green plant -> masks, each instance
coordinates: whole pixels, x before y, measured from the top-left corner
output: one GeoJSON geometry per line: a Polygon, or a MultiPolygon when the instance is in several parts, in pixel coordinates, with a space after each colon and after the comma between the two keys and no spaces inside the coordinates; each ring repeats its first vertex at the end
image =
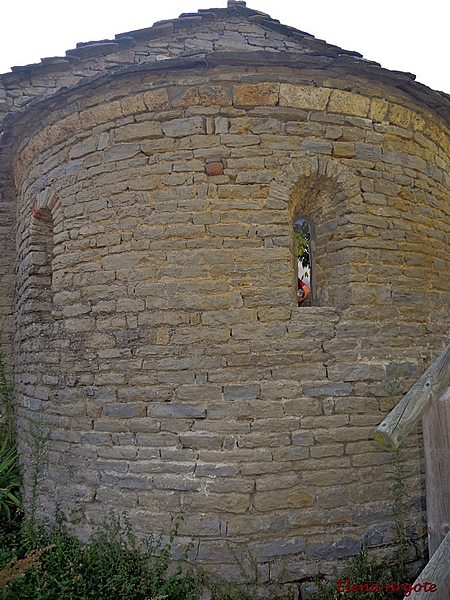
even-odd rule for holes
{"type": "Polygon", "coordinates": [[[335,571],[333,577],[330,581],[325,581],[317,576],[314,581],[319,594],[310,596],[322,600],[336,600],[340,598],[354,586],[351,595],[352,600],[367,600],[368,596],[372,600],[386,600],[398,598],[403,598],[403,593],[394,591],[398,588],[393,582],[393,574],[385,561],[378,562],[375,558],[370,556],[367,539],[363,541],[359,554],[344,562],[344,567],[341,572],[335,571]]]}
{"type": "Polygon", "coordinates": [[[42,407],[40,407],[28,425],[28,434],[30,455],[27,467],[29,470],[29,479],[31,491],[29,503],[29,514],[28,521],[31,526],[31,532],[36,524],[36,516],[38,497],[40,487],[45,479],[45,467],[47,463],[50,446],[51,428],[47,421],[42,407]]]}
{"type": "MultiPolygon", "coordinates": [[[[370,593],[371,600],[379,600],[395,598],[402,598],[407,591],[411,574],[407,563],[410,557],[411,541],[409,537],[407,524],[410,511],[410,499],[405,481],[406,477],[406,461],[402,449],[398,448],[392,452],[390,473],[391,487],[393,496],[392,505],[393,527],[396,544],[396,549],[388,565],[385,559],[379,562],[374,558],[369,556],[368,540],[364,540],[359,554],[345,563],[342,573],[335,572],[331,581],[325,582],[319,577],[314,580],[319,593],[320,600],[334,600],[341,597],[343,593],[347,593],[349,585],[378,584],[381,589],[377,592],[375,588],[370,593]],[[341,594],[339,587],[343,590],[341,594]]],[[[387,369],[386,385],[391,408],[396,404],[402,389],[401,383],[396,374],[396,365],[390,364],[387,369]]],[[[352,599],[357,600],[367,599],[367,590],[351,592],[352,599]]]]}
{"type": "Polygon", "coordinates": [[[285,574],[284,569],[278,579],[268,582],[264,580],[263,573],[260,565],[250,550],[245,547],[238,552],[228,544],[228,549],[233,560],[239,571],[239,580],[233,579],[225,579],[217,574],[213,574],[201,568],[197,568],[201,585],[211,593],[211,600],[253,600],[257,599],[283,600],[287,600],[292,597],[289,592],[286,594],[282,588],[282,580],[285,574]]]}
{"type": "Polygon", "coordinates": [[[410,505],[409,496],[405,482],[405,458],[401,450],[398,447],[393,453],[392,486],[393,496],[394,496],[392,509],[394,518],[394,530],[397,544],[397,548],[393,560],[395,567],[395,573],[398,581],[407,581],[410,576],[410,570],[408,566],[408,561],[410,554],[411,542],[408,535],[407,524],[408,515],[410,511],[410,505]]]}
{"type": "Polygon", "coordinates": [[[7,381],[5,370],[5,359],[4,355],[0,350],[0,410],[2,417],[0,421],[0,433],[1,439],[7,439],[11,441],[14,439],[14,422],[11,389],[7,381]]]}
{"type": "Polygon", "coordinates": [[[297,256],[300,261],[305,268],[310,268],[310,255],[309,251],[310,233],[309,225],[306,221],[302,219],[294,223],[294,237],[296,241],[297,245],[297,256]]]}
{"type": "Polygon", "coordinates": [[[39,565],[39,559],[42,554],[47,551],[50,547],[46,547],[39,550],[32,550],[25,558],[19,559],[15,557],[0,570],[0,590],[4,590],[6,588],[7,584],[17,579],[24,577],[27,570],[31,568],[39,565]]]}
{"type": "MultiPolygon", "coordinates": [[[[4,598],[11,600],[50,600],[62,598],[66,600],[108,600],[112,598],[119,600],[146,600],[158,598],[168,600],[196,600],[199,595],[198,579],[186,570],[186,552],[173,570],[171,570],[172,547],[180,524],[176,522],[166,544],[162,545],[159,540],[153,540],[144,548],[140,547],[133,533],[126,514],[120,520],[110,516],[98,529],[94,535],[84,544],[71,534],[61,513],[57,513],[56,524],[50,529],[38,525],[35,535],[38,547],[46,549],[39,558],[38,564],[30,563],[23,577],[10,580],[5,587],[4,598]]],[[[30,551],[26,556],[32,556],[30,551]]]]}
{"type": "Polygon", "coordinates": [[[22,508],[20,496],[21,474],[21,469],[18,463],[18,459],[17,446],[14,440],[14,425],[11,390],[7,382],[5,371],[5,363],[3,354],[0,351],[0,406],[2,417],[0,429],[0,530],[5,534],[5,525],[10,525],[13,520],[22,508]]]}
{"type": "Polygon", "coordinates": [[[14,509],[19,511],[21,508],[20,492],[21,478],[20,466],[17,463],[18,458],[17,453],[17,448],[16,444],[11,445],[10,439],[6,436],[0,448],[0,521],[4,521],[11,522],[15,513],[14,509]]]}
{"type": "MultiPolygon", "coordinates": [[[[410,510],[410,498],[405,481],[406,479],[406,463],[405,456],[401,448],[396,448],[392,453],[391,467],[390,470],[391,488],[393,495],[392,510],[394,522],[394,531],[397,547],[393,560],[395,575],[398,581],[408,581],[410,576],[410,570],[407,563],[410,554],[411,542],[408,535],[408,530],[407,523],[410,510]]],[[[401,394],[402,388],[401,382],[397,375],[397,369],[396,365],[390,364],[387,370],[388,374],[387,381],[389,398],[392,409],[398,401],[401,394]]]]}

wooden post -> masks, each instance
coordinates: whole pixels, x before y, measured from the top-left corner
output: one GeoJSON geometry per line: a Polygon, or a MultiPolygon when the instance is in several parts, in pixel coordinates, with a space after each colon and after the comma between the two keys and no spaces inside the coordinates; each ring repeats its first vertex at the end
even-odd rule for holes
{"type": "Polygon", "coordinates": [[[438,599],[449,600],[449,596],[438,595],[442,589],[442,585],[450,571],[450,533],[448,533],[435,553],[420,575],[413,584],[413,590],[411,594],[404,597],[410,600],[436,600],[438,599]],[[436,585],[436,592],[431,592],[429,586],[424,586],[425,582],[436,585]],[[419,588],[419,583],[421,589],[414,591],[415,587],[419,588]]]}
{"type": "MultiPolygon", "coordinates": [[[[431,558],[430,562],[434,560],[438,548],[450,530],[450,388],[448,388],[434,404],[423,418],[423,434],[425,461],[426,491],[427,520],[428,524],[428,540],[429,554],[431,558]]],[[[430,596],[435,600],[450,600],[450,576],[440,583],[437,591],[430,596]]],[[[447,556],[448,567],[450,571],[450,552],[447,556]]]]}
{"type": "Polygon", "coordinates": [[[376,429],[374,435],[375,441],[383,448],[387,450],[393,450],[398,447],[429,409],[431,405],[437,401],[441,393],[450,383],[450,343],[442,353],[432,364],[416,383],[376,429]]]}

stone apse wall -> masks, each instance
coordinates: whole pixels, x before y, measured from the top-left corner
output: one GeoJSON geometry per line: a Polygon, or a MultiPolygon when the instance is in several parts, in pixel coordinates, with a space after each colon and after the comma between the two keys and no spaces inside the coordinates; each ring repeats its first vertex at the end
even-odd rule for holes
{"type": "MultiPolygon", "coordinates": [[[[12,102],[3,137],[4,225],[4,306],[14,305],[12,357],[18,425],[23,463],[29,463],[28,424],[40,410],[52,428],[51,449],[39,498],[41,514],[52,515],[57,504],[66,512],[77,511],[79,535],[85,535],[110,509],[127,510],[138,534],[169,532],[174,518],[183,514],[180,543],[194,540],[191,558],[216,569],[234,563],[227,544],[249,548],[271,578],[286,570],[291,580],[308,576],[329,561],[357,552],[364,534],[373,547],[387,547],[393,540],[388,454],[378,449],[372,438],[373,429],[390,409],[398,386],[404,393],[448,342],[450,293],[449,132],[442,107],[448,109],[448,99],[414,82],[343,54],[329,59],[247,48],[248,54],[225,52],[146,63],[105,72],[17,109],[12,102]],[[313,307],[297,307],[293,221],[305,217],[312,228],[313,307]],[[14,297],[10,291],[12,269],[16,269],[14,297]]],[[[421,438],[417,431],[407,441],[407,483],[411,496],[411,530],[420,557],[425,536],[421,438]]],[[[222,11],[235,30],[262,26],[249,21],[245,10],[222,11]]],[[[30,479],[25,470],[24,498],[29,501],[30,479]]],[[[280,41],[287,32],[269,34],[280,41]]]]}

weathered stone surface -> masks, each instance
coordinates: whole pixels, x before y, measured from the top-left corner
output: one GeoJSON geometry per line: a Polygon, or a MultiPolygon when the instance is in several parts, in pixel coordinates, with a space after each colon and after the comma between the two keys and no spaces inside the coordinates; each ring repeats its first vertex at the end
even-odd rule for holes
{"type": "Polygon", "coordinates": [[[111,162],[118,161],[131,158],[139,154],[140,150],[140,146],[137,144],[118,144],[105,151],[104,156],[104,162],[111,162]]]}
{"type": "Polygon", "coordinates": [[[318,87],[292,85],[290,84],[280,84],[280,106],[287,106],[306,109],[324,110],[328,102],[331,93],[330,89],[318,87]]]}
{"type": "MultiPolygon", "coordinates": [[[[394,383],[406,389],[449,340],[449,160],[448,99],[410,80],[300,34],[237,4],[234,8],[214,9],[122,37],[114,53],[67,60],[62,71],[49,71],[46,64],[0,76],[0,120],[7,114],[0,149],[4,177],[0,178],[0,310],[6,317],[0,332],[16,387],[18,431],[25,465],[30,456],[26,431],[40,409],[54,428],[43,503],[80,511],[80,532],[109,509],[127,509],[138,534],[147,537],[150,525],[166,531],[180,512],[185,514],[183,535],[200,538],[196,558],[232,573],[233,563],[227,543],[249,544],[267,577],[285,564],[291,580],[310,579],[318,564],[356,552],[366,531],[373,544],[390,544],[387,457],[371,443],[372,430],[390,408],[394,383]],[[312,227],[312,306],[297,306],[292,219],[306,219],[312,227]]],[[[411,518],[421,522],[420,440],[411,438],[405,480],[413,498],[411,518]]],[[[23,497],[29,502],[28,482],[23,497]]]]}
{"type": "Polygon", "coordinates": [[[279,84],[273,83],[262,83],[258,84],[245,84],[234,86],[234,105],[243,107],[262,106],[274,106],[278,103],[279,89],[279,84]]]}
{"type": "Polygon", "coordinates": [[[205,126],[202,118],[198,116],[196,117],[192,117],[185,119],[175,119],[164,123],[162,127],[164,135],[177,138],[192,135],[205,133],[205,126]]]}
{"type": "Polygon", "coordinates": [[[310,506],[313,504],[314,500],[313,496],[305,491],[301,487],[297,486],[292,488],[280,490],[275,490],[268,492],[257,492],[255,496],[254,503],[255,509],[258,511],[267,511],[290,508],[297,508],[310,506]]]}
{"type": "Polygon", "coordinates": [[[161,123],[150,121],[146,121],[142,123],[126,125],[126,126],[118,128],[114,133],[114,139],[116,143],[127,142],[137,140],[157,138],[162,136],[163,134],[161,123]]]}
{"type": "Polygon", "coordinates": [[[334,90],[331,92],[328,110],[333,113],[340,113],[366,117],[368,113],[370,105],[370,99],[366,97],[348,92],[334,90]]]}
{"type": "Polygon", "coordinates": [[[260,391],[259,385],[230,385],[224,386],[223,390],[223,394],[224,400],[229,400],[233,401],[240,400],[251,400],[255,398],[259,395],[260,391]]]}
{"type": "Polygon", "coordinates": [[[107,416],[119,418],[129,418],[141,416],[145,416],[145,406],[137,404],[116,404],[114,405],[107,405],[103,407],[103,414],[107,416]]]}

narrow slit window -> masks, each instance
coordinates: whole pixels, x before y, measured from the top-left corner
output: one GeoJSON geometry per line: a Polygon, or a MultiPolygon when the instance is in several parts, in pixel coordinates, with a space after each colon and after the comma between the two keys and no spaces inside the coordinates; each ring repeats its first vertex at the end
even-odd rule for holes
{"type": "Polygon", "coordinates": [[[297,286],[297,300],[298,306],[312,306],[312,281],[310,244],[311,238],[309,223],[304,219],[299,219],[294,222],[294,236],[296,243],[297,286]]]}

